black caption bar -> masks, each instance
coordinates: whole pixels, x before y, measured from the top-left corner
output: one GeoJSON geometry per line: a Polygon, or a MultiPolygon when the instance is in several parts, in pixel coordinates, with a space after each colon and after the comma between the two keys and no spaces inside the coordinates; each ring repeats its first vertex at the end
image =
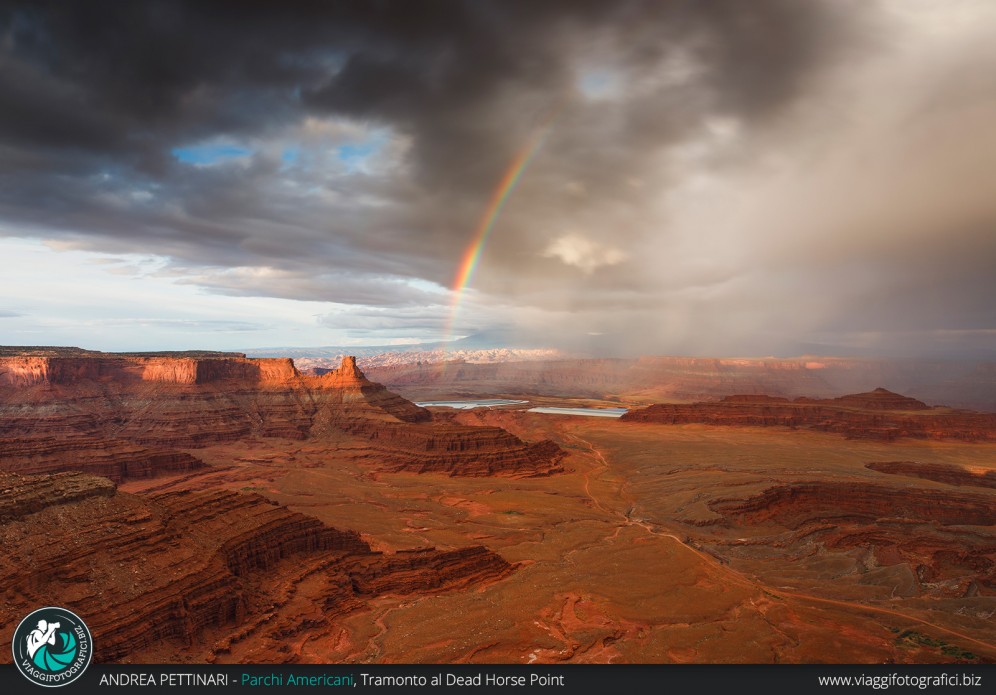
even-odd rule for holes
{"type": "MultiPolygon", "coordinates": [[[[954,692],[971,695],[993,692],[996,681],[996,664],[898,666],[894,665],[841,666],[805,665],[556,665],[345,665],[92,665],[81,679],[64,687],[65,694],[131,695],[163,692],[203,694],[276,695],[287,693],[417,694],[421,693],[529,695],[600,695],[611,692],[640,694],[689,693],[693,694],[759,692],[769,695],[809,693],[925,693],[954,692]]],[[[53,692],[30,683],[10,664],[0,666],[0,693],[53,692]]]]}

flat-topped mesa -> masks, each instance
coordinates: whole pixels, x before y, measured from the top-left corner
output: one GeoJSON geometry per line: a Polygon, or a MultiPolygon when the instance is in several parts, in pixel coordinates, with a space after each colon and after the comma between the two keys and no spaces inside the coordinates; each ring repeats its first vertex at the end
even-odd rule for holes
{"type": "Polygon", "coordinates": [[[814,519],[823,520],[830,518],[905,519],[922,523],[935,523],[941,525],[967,525],[996,526],[996,515],[991,496],[970,492],[894,487],[863,482],[801,482],[775,485],[749,498],[712,500],[709,504],[711,509],[746,525],[775,522],[790,528],[796,528],[814,519]]]}
{"type": "Polygon", "coordinates": [[[792,403],[826,405],[836,405],[842,407],[870,410],[892,410],[896,411],[913,410],[929,410],[930,406],[916,399],[898,394],[879,387],[870,392],[847,395],[831,399],[817,399],[806,397],[800,397],[793,400],[784,397],[759,394],[739,394],[726,396],[718,402],[723,403],[766,404],[788,404],[792,403]]]}
{"type": "Polygon", "coordinates": [[[85,381],[129,383],[150,382],[181,384],[201,384],[233,380],[255,383],[285,383],[300,377],[291,359],[282,358],[206,357],[174,357],[102,356],[90,357],[49,357],[27,356],[0,357],[0,387],[24,387],[41,384],[70,386],[85,381]]]}
{"type": "Polygon", "coordinates": [[[430,412],[368,380],[350,355],[344,358],[340,367],[321,377],[301,376],[290,359],[251,359],[235,356],[26,356],[0,357],[0,470],[24,474],[79,470],[123,480],[194,469],[205,464],[183,450],[263,437],[305,440],[339,439],[344,433],[365,441],[378,452],[380,462],[391,469],[464,475],[532,476],[560,472],[563,454],[554,443],[527,444],[500,428],[460,427],[433,422],[430,412]]]}
{"type": "Polygon", "coordinates": [[[622,416],[622,421],[673,424],[695,423],[736,426],[774,426],[803,427],[842,434],[849,438],[868,438],[888,441],[903,437],[930,439],[996,440],[996,414],[929,406],[918,400],[878,388],[873,391],[830,399],[797,398],[791,401],[785,398],[760,395],[738,395],[728,396],[719,401],[687,404],[655,404],[643,409],[633,410],[622,416]]]}
{"type": "Polygon", "coordinates": [[[916,399],[898,394],[879,387],[870,392],[843,396],[829,401],[843,406],[874,410],[892,410],[896,411],[911,410],[929,410],[930,406],[916,399]]]}

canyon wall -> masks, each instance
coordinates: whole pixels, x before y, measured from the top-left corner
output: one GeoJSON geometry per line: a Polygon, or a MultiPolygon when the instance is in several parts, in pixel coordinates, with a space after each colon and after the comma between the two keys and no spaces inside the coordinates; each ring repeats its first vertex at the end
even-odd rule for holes
{"type": "Polygon", "coordinates": [[[329,609],[323,620],[332,623],[339,615],[365,607],[370,599],[383,594],[423,593],[472,586],[501,579],[515,569],[496,554],[480,546],[444,551],[428,548],[390,554],[373,552],[355,531],[336,529],[256,495],[224,491],[137,496],[120,493],[104,478],[75,473],[23,477],[0,472],[0,593],[0,643],[4,661],[10,662],[9,644],[18,621],[35,607],[57,601],[84,617],[94,636],[96,662],[115,661],[170,639],[188,645],[197,642],[208,629],[234,630],[236,634],[281,629],[273,617],[292,595],[304,591],[314,592],[313,600],[329,609]]]}
{"type": "Polygon", "coordinates": [[[0,470],[26,474],[81,469],[117,481],[203,467],[194,450],[215,444],[267,437],[307,440],[347,434],[364,439],[383,455],[387,468],[445,472],[451,475],[530,475],[554,472],[563,453],[549,442],[529,445],[499,428],[471,428],[431,422],[431,413],[365,378],[352,357],[344,358],[340,367],[317,378],[300,374],[290,359],[249,359],[242,357],[96,356],[25,355],[0,357],[0,470]]]}

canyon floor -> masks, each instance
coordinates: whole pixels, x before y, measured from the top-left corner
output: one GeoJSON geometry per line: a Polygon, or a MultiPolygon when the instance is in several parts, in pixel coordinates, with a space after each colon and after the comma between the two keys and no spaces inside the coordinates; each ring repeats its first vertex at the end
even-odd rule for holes
{"type": "Polygon", "coordinates": [[[891,662],[996,662],[996,587],[994,581],[996,492],[991,487],[956,484],[867,468],[869,462],[913,462],[984,474],[996,468],[996,443],[904,440],[893,442],[847,440],[839,435],[778,427],[727,427],[697,424],[669,425],[535,414],[519,410],[435,411],[438,419],[499,426],[527,441],[551,439],[568,452],[562,473],[536,478],[452,477],[439,473],[387,472],[368,442],[348,435],[316,441],[260,439],[219,444],[192,450],[209,468],[120,484],[119,491],[141,495],[183,490],[230,490],[257,493],[336,528],[357,529],[372,549],[390,551],[430,546],[445,550],[483,544],[515,567],[508,575],[461,590],[399,595],[388,592],[334,621],[323,618],[316,575],[287,568],[269,579],[287,599],[274,607],[251,636],[243,625],[212,626],[196,641],[165,640],[126,656],[122,661],[261,662],[613,662],[662,663],[891,662]],[[877,491],[897,493],[916,508],[895,519],[877,491]]]}

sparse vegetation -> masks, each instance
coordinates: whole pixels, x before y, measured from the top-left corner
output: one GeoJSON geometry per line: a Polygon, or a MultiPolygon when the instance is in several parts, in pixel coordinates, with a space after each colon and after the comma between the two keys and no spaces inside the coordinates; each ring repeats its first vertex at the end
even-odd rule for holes
{"type": "MultiPolygon", "coordinates": [[[[939,649],[941,653],[958,661],[974,661],[978,660],[978,656],[972,652],[966,650],[962,648],[923,634],[913,630],[907,630],[900,632],[897,638],[897,643],[901,644],[926,646],[939,649]]],[[[899,630],[893,629],[894,633],[899,630]]]]}

